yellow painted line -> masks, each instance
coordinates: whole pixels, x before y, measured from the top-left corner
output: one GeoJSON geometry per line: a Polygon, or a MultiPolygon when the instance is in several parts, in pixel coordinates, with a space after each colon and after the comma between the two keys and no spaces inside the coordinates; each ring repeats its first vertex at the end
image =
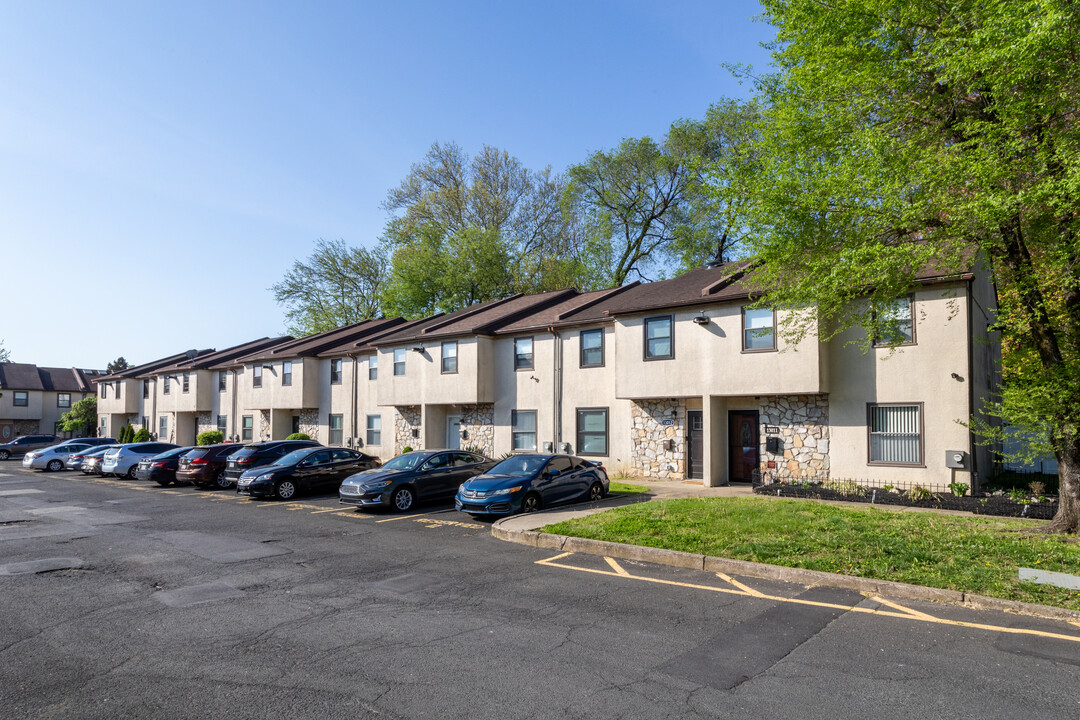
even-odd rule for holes
{"type": "Polygon", "coordinates": [[[393,521],[407,519],[412,519],[421,517],[425,517],[431,513],[421,513],[423,514],[418,514],[388,518],[376,521],[378,523],[388,522],[393,521]]]}
{"type": "MultiPolygon", "coordinates": [[[[958,627],[1019,635],[1026,635],[1070,641],[1080,643],[1080,636],[1049,632],[1045,631],[952,620],[937,617],[904,608],[904,612],[892,612],[879,609],[813,601],[796,598],[790,598],[759,593],[755,595],[743,590],[696,584],[628,574],[622,575],[613,571],[579,567],[554,562],[574,553],[564,553],[547,559],[536,561],[535,564],[590,573],[654,583],[764,599],[776,602],[843,610],[850,612],[958,627]]],[[[871,598],[878,602],[879,598],[871,598]]]]}
{"type": "Polygon", "coordinates": [[[318,510],[312,511],[311,515],[312,514],[316,514],[334,512],[340,512],[344,511],[355,512],[354,508],[350,506],[341,507],[318,510]]]}
{"type": "Polygon", "coordinates": [[[721,572],[717,572],[716,575],[723,580],[740,589],[746,592],[748,595],[759,598],[765,598],[764,594],[744,584],[721,572]]]}
{"type": "Polygon", "coordinates": [[[621,576],[630,577],[630,574],[617,563],[613,558],[605,556],[604,558],[607,563],[617,574],[621,576]]]}
{"type": "Polygon", "coordinates": [[[882,604],[904,613],[908,614],[915,618],[922,620],[930,620],[934,617],[925,613],[909,608],[900,605],[894,602],[878,596],[868,596],[874,601],[882,604]]]}

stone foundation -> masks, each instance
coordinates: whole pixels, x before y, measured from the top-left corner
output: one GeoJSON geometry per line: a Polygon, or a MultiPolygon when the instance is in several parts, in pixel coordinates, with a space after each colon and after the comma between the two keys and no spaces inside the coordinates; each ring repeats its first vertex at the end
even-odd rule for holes
{"type": "Polygon", "coordinates": [[[394,456],[399,455],[406,446],[410,447],[415,450],[420,449],[421,437],[421,406],[400,406],[395,408],[394,417],[394,456]],[[415,429],[417,437],[412,437],[415,429]]]}
{"type": "Polygon", "coordinates": [[[40,425],[40,420],[14,420],[14,437],[19,437],[24,435],[41,434],[40,425]]]}
{"type": "Polygon", "coordinates": [[[215,431],[219,429],[211,413],[207,412],[198,412],[196,419],[196,437],[204,432],[215,431]]]}
{"type": "MultiPolygon", "coordinates": [[[[319,434],[319,414],[317,409],[311,409],[307,410],[301,410],[299,416],[299,432],[307,434],[313,441],[320,441],[319,434]]],[[[343,438],[344,436],[344,427],[343,429],[343,438]]]]}
{"type": "Polygon", "coordinates": [[[643,400],[633,402],[631,406],[632,430],[632,449],[630,471],[632,477],[683,480],[686,476],[686,401],[677,400],[643,400]],[[663,424],[673,420],[672,425],[663,424]],[[677,414],[673,419],[672,410],[677,414]]]}
{"type": "Polygon", "coordinates": [[[791,396],[766,396],[761,398],[759,411],[761,472],[769,474],[773,478],[824,481],[829,478],[829,406],[828,396],[810,395],[791,396]],[[771,435],[781,437],[781,453],[770,453],[766,452],[766,429],[769,425],[778,427],[780,432],[771,435]],[[768,467],[768,462],[773,462],[775,467],[768,467]]]}
{"type": "Polygon", "coordinates": [[[461,439],[461,447],[475,449],[489,457],[494,457],[494,404],[462,405],[460,430],[468,434],[467,439],[461,439]]]}
{"type": "Polygon", "coordinates": [[[257,420],[257,425],[255,429],[256,433],[254,439],[255,442],[266,440],[271,438],[271,411],[267,410],[260,410],[257,420]]]}

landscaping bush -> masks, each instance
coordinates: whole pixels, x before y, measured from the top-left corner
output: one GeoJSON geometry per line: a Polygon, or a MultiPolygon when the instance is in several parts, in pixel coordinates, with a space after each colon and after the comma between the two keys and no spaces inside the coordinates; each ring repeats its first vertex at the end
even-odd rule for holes
{"type": "Polygon", "coordinates": [[[414,449],[410,446],[406,446],[402,448],[402,454],[406,453],[414,451],[412,450],[414,449]]]}
{"type": "Polygon", "coordinates": [[[150,434],[148,430],[144,427],[139,429],[134,435],[133,442],[146,442],[150,440],[150,434]]]}
{"type": "Polygon", "coordinates": [[[287,436],[286,440],[312,440],[308,434],[301,432],[296,432],[298,433],[293,433],[287,436]]]}
{"type": "Polygon", "coordinates": [[[218,430],[211,430],[198,434],[196,438],[197,445],[211,445],[221,443],[225,440],[222,432],[218,430]]]}

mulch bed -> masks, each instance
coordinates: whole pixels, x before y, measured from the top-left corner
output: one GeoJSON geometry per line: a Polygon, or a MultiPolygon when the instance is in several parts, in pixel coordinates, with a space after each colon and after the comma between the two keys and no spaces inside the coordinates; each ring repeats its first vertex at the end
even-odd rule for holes
{"type": "Polygon", "coordinates": [[[964,511],[979,515],[987,515],[1007,517],[1023,517],[1050,520],[1057,513],[1058,501],[1054,498],[1041,502],[1022,503],[1003,495],[993,495],[978,497],[967,495],[958,497],[948,492],[935,493],[933,497],[923,500],[911,500],[896,492],[867,488],[865,495],[841,492],[821,486],[804,487],[796,485],[774,483],[754,486],[753,490],[756,494],[795,498],[859,502],[878,505],[890,505],[964,511]]]}

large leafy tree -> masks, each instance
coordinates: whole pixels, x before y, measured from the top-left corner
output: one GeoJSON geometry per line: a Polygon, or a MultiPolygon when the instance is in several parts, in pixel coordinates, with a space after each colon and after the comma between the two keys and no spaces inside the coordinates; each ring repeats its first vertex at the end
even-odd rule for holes
{"type": "Polygon", "coordinates": [[[491,300],[517,292],[535,292],[573,284],[579,277],[577,258],[580,242],[574,218],[564,214],[560,199],[566,181],[548,168],[534,172],[505,151],[487,145],[473,158],[454,143],[434,143],[422,161],[412,166],[406,178],[389,192],[383,207],[392,214],[382,239],[391,258],[391,280],[382,296],[405,315],[416,315],[428,308],[457,309],[461,302],[491,300]],[[445,287],[446,273],[451,272],[454,287],[445,287]]]}
{"type": "Polygon", "coordinates": [[[381,313],[381,300],[387,269],[387,259],[381,250],[347,246],[342,240],[330,241],[321,239],[316,242],[313,253],[305,260],[297,260],[282,280],[271,287],[277,302],[285,307],[289,332],[299,337],[379,317],[381,313]]]}
{"type": "Polygon", "coordinates": [[[774,303],[785,307],[816,303],[822,327],[874,326],[874,310],[909,288],[915,271],[929,263],[956,268],[982,257],[996,281],[1004,352],[1005,391],[991,410],[1012,425],[1040,431],[1059,461],[1061,504],[1049,530],[1075,533],[1080,527],[1080,178],[1080,72],[1080,5],[1064,0],[999,2],[915,0],[763,0],[764,18],[778,29],[773,55],[776,71],[757,80],[767,108],[757,197],[763,232],[755,236],[754,249],[764,260],[774,303]]]}
{"type": "Polygon", "coordinates": [[[60,424],[63,431],[68,432],[90,432],[96,427],[97,419],[97,396],[90,396],[74,403],[69,411],[62,414],[60,424]]]}
{"type": "Polygon", "coordinates": [[[107,364],[106,372],[110,374],[128,369],[130,366],[128,362],[122,355],[115,360],[107,364]]]}
{"type": "Polygon", "coordinates": [[[2,346],[4,341],[0,340],[0,362],[10,362],[10,351],[2,346]]]}

